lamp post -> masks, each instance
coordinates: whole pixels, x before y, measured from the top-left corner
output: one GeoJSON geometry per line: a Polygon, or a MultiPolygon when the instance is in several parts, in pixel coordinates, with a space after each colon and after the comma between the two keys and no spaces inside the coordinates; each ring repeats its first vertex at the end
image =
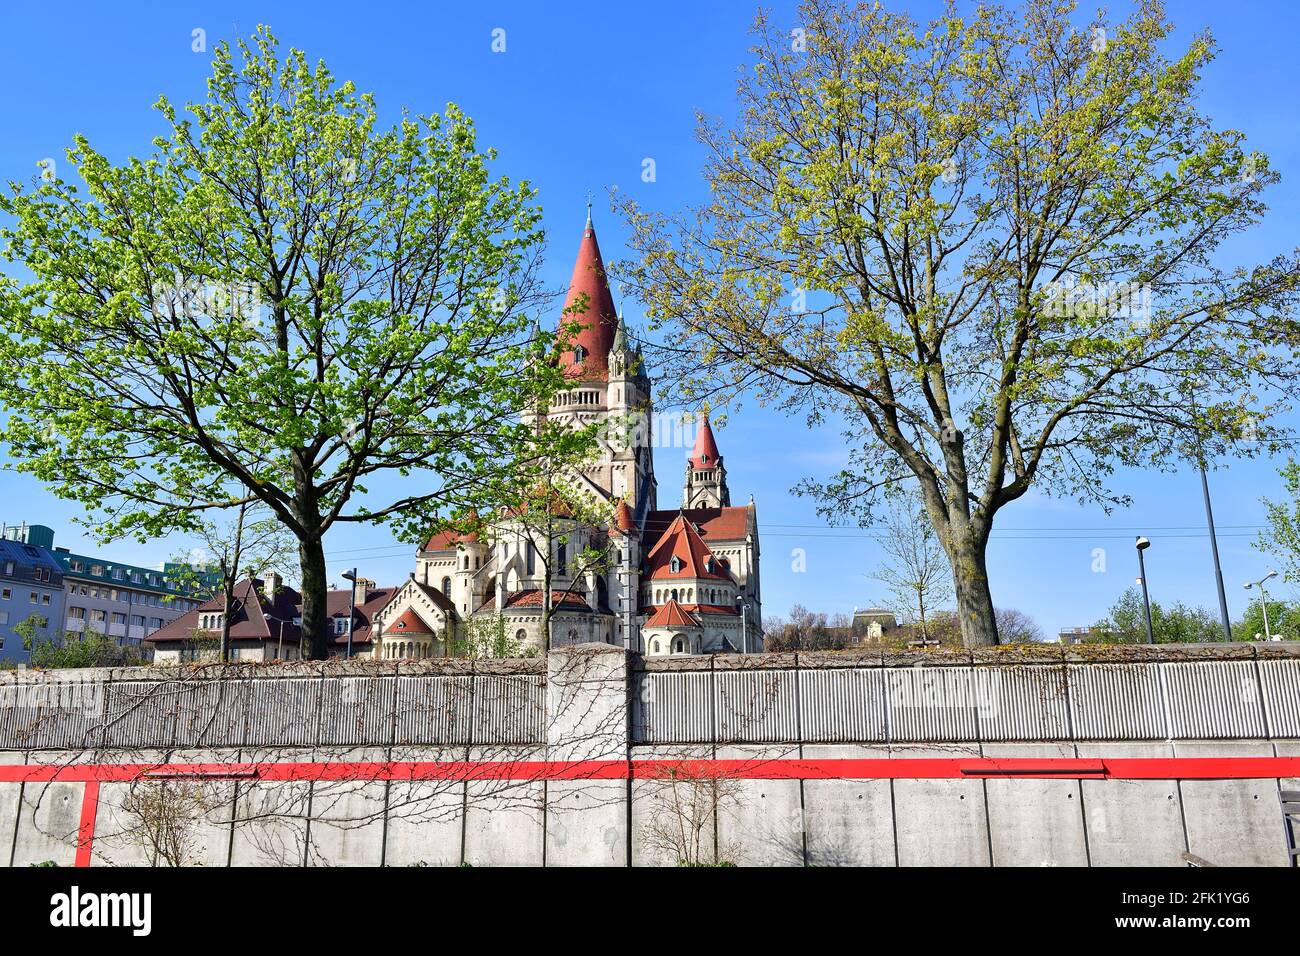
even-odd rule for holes
{"type": "Polygon", "coordinates": [[[1271,635],[1267,607],[1267,595],[1264,587],[1264,583],[1277,575],[1276,570],[1270,570],[1260,581],[1244,583],[1244,589],[1249,590],[1253,587],[1258,586],[1261,594],[1261,606],[1264,622],[1266,640],[1271,640],[1271,635]]]}
{"type": "Polygon", "coordinates": [[[348,627],[348,634],[346,650],[346,658],[350,659],[352,655],[356,588],[357,569],[355,567],[349,571],[342,574],[343,578],[351,583],[349,606],[348,627]]]}
{"type": "Polygon", "coordinates": [[[1140,570],[1140,580],[1142,584],[1144,604],[1147,644],[1154,644],[1152,621],[1147,580],[1145,569],[1143,552],[1150,547],[1151,542],[1143,536],[1138,536],[1135,545],[1138,555],[1140,570]]]}
{"type": "Polygon", "coordinates": [[[747,631],[747,606],[745,603],[743,593],[738,593],[736,597],[736,605],[740,610],[742,621],[742,643],[741,654],[748,654],[747,631]]]}

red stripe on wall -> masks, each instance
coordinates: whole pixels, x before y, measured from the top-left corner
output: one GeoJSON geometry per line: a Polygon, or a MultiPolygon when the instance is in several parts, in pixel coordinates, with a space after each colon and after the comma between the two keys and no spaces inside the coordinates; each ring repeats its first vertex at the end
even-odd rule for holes
{"type": "Polygon", "coordinates": [[[138,780],[197,777],[276,781],[417,780],[591,780],[650,779],[681,776],[741,779],[913,779],[980,778],[1153,779],[1261,779],[1300,776],[1300,756],[1284,757],[1065,758],[893,758],[833,759],[761,758],[718,760],[461,761],[298,762],[251,762],[175,764],[106,763],[19,765],[0,765],[0,782],[129,782],[138,780]]]}
{"type": "Polygon", "coordinates": [[[84,787],[75,860],[73,864],[77,867],[89,867],[91,863],[92,848],[96,822],[100,785],[97,780],[87,780],[84,787]]]}

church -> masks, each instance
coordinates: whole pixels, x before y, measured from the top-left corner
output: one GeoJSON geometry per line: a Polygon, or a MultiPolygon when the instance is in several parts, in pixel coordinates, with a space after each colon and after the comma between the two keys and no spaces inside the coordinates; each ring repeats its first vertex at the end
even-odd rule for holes
{"type": "MultiPolygon", "coordinates": [[[[589,498],[606,504],[612,517],[606,525],[593,527],[569,520],[560,540],[543,544],[550,557],[539,554],[537,540],[520,521],[502,514],[477,534],[439,533],[417,550],[415,572],[373,616],[372,655],[380,659],[441,656],[477,622],[494,624],[515,649],[541,651],[549,645],[542,631],[546,566],[551,572],[550,646],[601,641],[651,656],[679,654],[750,653],[762,650],[759,534],[754,502],[733,507],[723,457],[706,413],[698,418],[692,449],[685,455],[681,507],[660,509],[653,451],[655,428],[609,428],[619,437],[602,441],[600,455],[569,480],[589,498]],[[605,556],[597,566],[580,567],[572,556],[596,553],[605,556]]],[[[565,302],[566,313],[580,298],[587,303],[580,329],[559,355],[571,384],[551,409],[528,412],[559,423],[648,422],[653,404],[652,386],[638,351],[616,310],[589,212],[565,302]]]]}

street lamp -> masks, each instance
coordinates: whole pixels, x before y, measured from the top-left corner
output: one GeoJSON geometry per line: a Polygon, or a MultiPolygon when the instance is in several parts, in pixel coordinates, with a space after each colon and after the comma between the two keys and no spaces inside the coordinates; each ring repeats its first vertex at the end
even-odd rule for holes
{"type": "Polygon", "coordinates": [[[357,567],[343,573],[342,577],[351,583],[349,606],[348,627],[348,635],[346,651],[346,658],[350,659],[352,655],[356,589],[357,567]]]}
{"type": "Polygon", "coordinates": [[[1148,645],[1154,643],[1147,577],[1145,571],[1143,552],[1152,545],[1148,538],[1138,536],[1135,545],[1138,555],[1140,570],[1140,580],[1142,584],[1144,601],[1146,633],[1148,645]]]}
{"type": "Polygon", "coordinates": [[[736,595],[736,605],[740,610],[742,621],[742,644],[741,653],[744,654],[748,653],[747,644],[747,606],[745,603],[743,592],[736,595]]]}
{"type": "Polygon", "coordinates": [[[1244,583],[1244,589],[1249,590],[1253,587],[1258,586],[1261,593],[1261,606],[1264,622],[1266,640],[1271,640],[1271,636],[1267,608],[1267,595],[1263,583],[1278,575],[1275,570],[1270,570],[1260,581],[1244,583]]]}

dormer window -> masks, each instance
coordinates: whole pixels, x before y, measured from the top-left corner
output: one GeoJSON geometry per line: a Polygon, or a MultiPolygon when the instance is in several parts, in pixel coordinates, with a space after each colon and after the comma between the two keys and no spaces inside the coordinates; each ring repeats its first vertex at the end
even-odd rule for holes
{"type": "Polygon", "coordinates": [[[714,571],[714,561],[711,555],[705,559],[705,568],[706,572],[713,573],[714,571]]]}
{"type": "Polygon", "coordinates": [[[586,348],[581,345],[575,345],[574,350],[574,360],[579,363],[583,362],[588,355],[589,354],[586,348]]]}
{"type": "Polygon", "coordinates": [[[702,454],[700,460],[702,465],[707,465],[709,460],[708,454],[702,454]]]}
{"type": "Polygon", "coordinates": [[[674,555],[671,560],[670,565],[670,569],[672,573],[677,573],[681,571],[683,565],[681,560],[678,556],[674,555]]]}

